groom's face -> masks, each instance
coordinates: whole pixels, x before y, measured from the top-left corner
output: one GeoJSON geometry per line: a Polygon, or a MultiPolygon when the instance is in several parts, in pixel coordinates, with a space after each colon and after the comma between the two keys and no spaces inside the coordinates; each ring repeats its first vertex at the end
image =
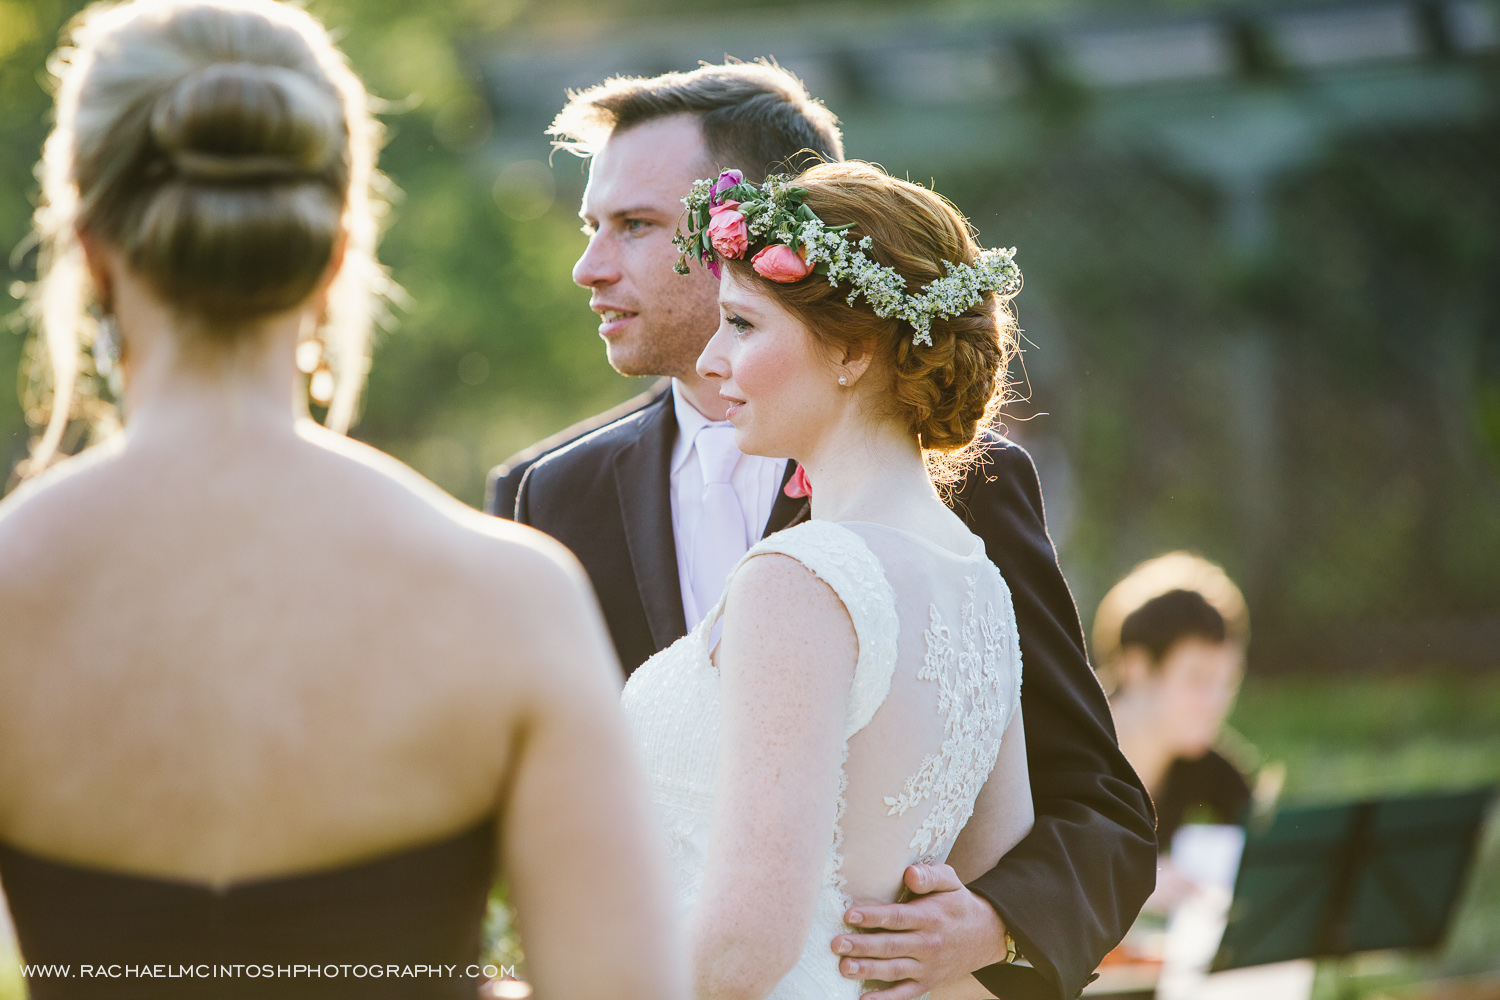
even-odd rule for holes
{"type": "Polygon", "coordinates": [[[589,244],[573,269],[574,282],[592,291],[590,306],[600,317],[599,334],[606,344],[608,361],[621,374],[695,379],[695,360],[718,326],[717,281],[696,261],[687,277],[672,271],[679,254],[671,240],[683,210],[682,200],[695,179],[707,176],[712,169],[696,116],[678,114],[615,132],[593,157],[580,213],[589,244]]]}

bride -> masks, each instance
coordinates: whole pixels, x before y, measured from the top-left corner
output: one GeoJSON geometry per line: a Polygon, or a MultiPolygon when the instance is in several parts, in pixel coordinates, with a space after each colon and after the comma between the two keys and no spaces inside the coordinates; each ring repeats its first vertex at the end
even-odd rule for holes
{"type": "MultiPolygon", "coordinates": [[[[794,458],[802,467],[795,482],[811,490],[813,519],[764,539],[737,565],[718,604],[692,632],[633,673],[623,698],[669,838],[699,998],[849,999],[884,985],[844,978],[831,944],[851,903],[897,900],[908,864],[947,862],[966,881],[985,872],[1029,831],[1033,819],[1019,704],[1021,664],[1010,592],[979,540],[940,500],[997,410],[1015,328],[1005,304],[1021,282],[1010,251],[980,250],[961,214],[943,198],[867,164],[842,161],[753,187],[732,170],[694,186],[679,247],[721,273],[721,325],[698,361],[698,372],[718,384],[743,453],[794,458]]],[[[955,995],[978,986],[969,979],[949,986],[955,995]]],[[[904,1000],[911,985],[881,995],[904,1000]]]]}

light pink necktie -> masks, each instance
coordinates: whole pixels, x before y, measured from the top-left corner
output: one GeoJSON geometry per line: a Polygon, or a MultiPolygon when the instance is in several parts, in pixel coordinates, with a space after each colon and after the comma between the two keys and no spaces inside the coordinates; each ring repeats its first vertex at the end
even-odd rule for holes
{"type": "Polygon", "coordinates": [[[723,592],[729,572],[749,548],[745,514],[731,480],[742,455],[734,443],[734,427],[709,425],[700,429],[695,438],[695,447],[703,482],[701,515],[692,547],[690,570],[693,575],[691,586],[700,619],[712,609],[723,592]]]}

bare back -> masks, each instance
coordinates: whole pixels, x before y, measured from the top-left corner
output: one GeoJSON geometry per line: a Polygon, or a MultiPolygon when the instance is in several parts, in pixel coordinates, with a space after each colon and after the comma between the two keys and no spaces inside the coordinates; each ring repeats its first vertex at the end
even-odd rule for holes
{"type": "MultiPolygon", "coordinates": [[[[383,455],[305,425],[295,434],[233,442],[212,453],[145,442],[84,459],[36,484],[0,507],[0,679],[0,776],[0,838],[74,862],[217,883],[316,868],[444,835],[497,809],[521,723],[543,703],[558,638],[538,625],[563,613],[580,588],[560,549],[534,532],[473,514],[383,455]]],[[[577,642],[604,658],[604,639],[585,630],[577,642]]]]}

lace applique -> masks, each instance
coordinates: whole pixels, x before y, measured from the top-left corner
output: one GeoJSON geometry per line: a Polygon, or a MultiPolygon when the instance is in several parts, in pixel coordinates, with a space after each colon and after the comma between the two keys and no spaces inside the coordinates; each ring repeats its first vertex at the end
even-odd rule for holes
{"type": "Polygon", "coordinates": [[[847,880],[842,872],[843,863],[842,850],[844,838],[843,821],[847,808],[848,775],[845,769],[850,754],[846,743],[842,753],[836,799],[833,837],[829,855],[825,868],[824,884],[837,892],[846,909],[850,902],[846,892],[847,880]]]}
{"type": "Polygon", "coordinates": [[[900,796],[883,798],[891,816],[900,816],[930,798],[937,798],[908,846],[920,853],[922,863],[931,863],[944,855],[941,849],[950,846],[972,813],[975,800],[996,761],[1001,735],[1016,698],[1001,681],[1012,657],[1013,629],[998,617],[995,607],[987,603],[982,618],[976,611],[977,577],[968,577],[968,600],[962,605],[959,640],[957,645],[936,607],[929,605],[930,628],[924,633],[928,652],[917,678],[938,683],[938,715],[944,719],[945,740],[937,753],[926,755],[918,772],[908,779],[900,796]]]}

